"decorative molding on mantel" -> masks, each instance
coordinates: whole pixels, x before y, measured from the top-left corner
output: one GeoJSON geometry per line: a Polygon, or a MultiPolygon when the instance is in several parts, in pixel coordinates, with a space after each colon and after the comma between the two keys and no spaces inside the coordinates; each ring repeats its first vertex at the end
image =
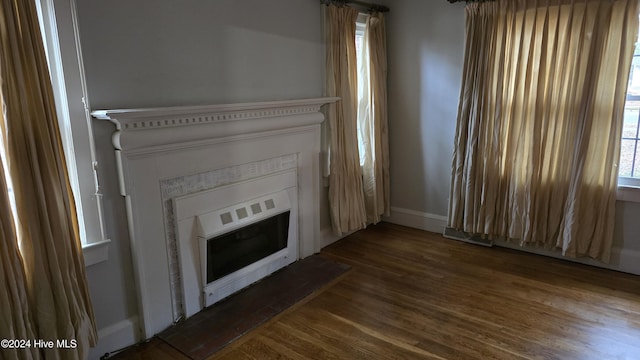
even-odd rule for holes
{"type": "Polygon", "coordinates": [[[322,105],[340,100],[336,97],[317,98],[277,101],[247,103],[208,105],[130,109],[98,110],[94,111],[90,114],[97,119],[113,121],[119,130],[142,130],[150,128],[157,128],[200,124],[213,122],[241,120],[279,116],[293,115],[317,112],[322,105]]]}
{"type": "Polygon", "coordinates": [[[323,117],[319,112],[322,105],[339,101],[337,97],[316,98],[250,103],[154,108],[99,110],[91,112],[92,117],[101,120],[108,120],[116,125],[116,131],[113,136],[114,148],[121,150],[135,149],[171,143],[179,143],[244,134],[248,132],[263,132],[317,124],[323,121],[323,117]],[[192,126],[202,127],[197,131],[183,129],[192,126]]]}

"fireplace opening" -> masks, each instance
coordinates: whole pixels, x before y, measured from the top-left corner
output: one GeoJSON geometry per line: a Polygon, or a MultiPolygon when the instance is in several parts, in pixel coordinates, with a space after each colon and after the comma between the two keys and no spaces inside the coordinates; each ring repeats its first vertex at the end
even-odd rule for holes
{"type": "Polygon", "coordinates": [[[207,240],[206,251],[206,283],[208,284],[258,261],[287,247],[290,210],[279,214],[207,240]]]}

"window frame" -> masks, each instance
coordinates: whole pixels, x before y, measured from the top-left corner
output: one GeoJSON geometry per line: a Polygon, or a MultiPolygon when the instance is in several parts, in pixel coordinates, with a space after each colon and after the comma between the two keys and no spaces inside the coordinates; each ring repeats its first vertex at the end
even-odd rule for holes
{"type": "MultiPolygon", "coordinates": [[[[636,202],[640,203],[640,177],[619,176],[618,177],[618,182],[617,199],[621,201],[636,202]]],[[[626,138],[622,134],[622,140],[636,140],[635,146],[636,148],[640,146],[640,141],[636,138],[626,138]]],[[[631,75],[633,75],[633,62],[630,69],[630,75],[629,82],[631,83],[632,80],[631,75]]],[[[640,31],[638,34],[638,39],[635,45],[637,50],[638,43],[640,40],[640,31]]],[[[625,109],[626,107],[626,102],[631,95],[627,91],[627,97],[625,103],[625,109]]],[[[636,168],[635,171],[640,173],[640,168],[636,168]]],[[[634,49],[634,59],[640,55],[636,55],[634,49]]],[[[640,122],[640,116],[636,121],[640,122]]],[[[640,127],[640,124],[635,125],[640,127]]],[[[622,151],[622,145],[621,147],[621,153],[622,151]]]]}
{"type": "Polygon", "coordinates": [[[75,0],[31,0],[37,3],[44,45],[48,60],[59,123],[70,180],[76,205],[81,242],[86,266],[90,266],[107,260],[110,240],[106,236],[104,224],[101,193],[97,175],[98,165],[96,159],[89,103],[86,88],[77,19],[76,4],[75,0]]]}

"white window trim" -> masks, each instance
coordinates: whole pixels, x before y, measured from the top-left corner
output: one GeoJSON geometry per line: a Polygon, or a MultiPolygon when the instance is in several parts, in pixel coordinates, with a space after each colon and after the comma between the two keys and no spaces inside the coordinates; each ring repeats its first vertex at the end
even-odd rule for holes
{"type": "Polygon", "coordinates": [[[640,178],[620,177],[618,179],[617,200],[622,201],[631,202],[635,202],[640,203],[640,178]]]}
{"type": "Polygon", "coordinates": [[[65,152],[71,184],[74,194],[79,221],[78,220],[86,267],[107,260],[110,240],[106,238],[103,219],[101,194],[97,174],[97,166],[89,106],[86,88],[79,35],[75,0],[35,0],[40,14],[46,51],[48,57],[61,133],[65,147],[65,152]]]}

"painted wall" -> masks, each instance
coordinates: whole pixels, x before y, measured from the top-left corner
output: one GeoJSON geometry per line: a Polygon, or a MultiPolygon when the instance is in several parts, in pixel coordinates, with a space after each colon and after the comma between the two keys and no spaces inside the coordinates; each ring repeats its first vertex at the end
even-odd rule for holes
{"type": "Polygon", "coordinates": [[[87,278],[100,338],[97,348],[91,349],[90,358],[97,358],[105,353],[119,349],[130,344],[137,336],[137,305],[136,290],[133,272],[124,198],[120,195],[117,176],[115,172],[116,166],[111,137],[114,129],[111,124],[104,122],[94,122],[93,127],[96,150],[96,159],[100,165],[99,179],[103,195],[103,204],[105,227],[107,238],[111,239],[108,260],[88,267],[87,272],[87,278]]]}
{"type": "MultiPolygon", "coordinates": [[[[318,97],[322,96],[323,51],[320,6],[318,0],[218,0],[214,1],[194,0],[114,0],[106,1],[76,0],[89,98],[92,110],[104,109],[154,107],[263,101],[318,97]]],[[[108,261],[89,267],[87,272],[98,325],[104,335],[98,348],[92,351],[92,358],[126,345],[137,317],[137,304],[124,202],[117,188],[118,183],[111,139],[114,128],[110,123],[93,121],[97,155],[100,165],[99,176],[103,188],[107,235],[112,241],[108,261]]]]}
{"type": "Polygon", "coordinates": [[[391,185],[392,206],[405,209],[440,215],[447,215],[451,162],[464,55],[464,3],[453,4],[443,1],[399,0],[387,2],[391,9],[387,16],[388,60],[391,185]]]}
{"type": "MultiPolygon", "coordinates": [[[[453,145],[455,133],[458,102],[462,76],[465,34],[464,2],[453,4],[443,1],[403,0],[386,0],[386,4],[391,7],[387,20],[389,75],[389,107],[391,168],[392,214],[390,221],[438,232],[446,225],[453,145]]],[[[615,249],[612,264],[614,268],[640,273],[640,217],[640,203],[618,201],[616,208],[615,249]]]]}
{"type": "Polygon", "coordinates": [[[267,2],[256,0],[220,0],[214,1],[192,0],[154,0],[136,1],[120,0],[100,1],[78,0],[83,49],[89,94],[93,108],[130,108],[221,103],[315,97],[320,95],[322,52],[320,25],[320,7],[317,1],[271,0],[267,2]]]}

